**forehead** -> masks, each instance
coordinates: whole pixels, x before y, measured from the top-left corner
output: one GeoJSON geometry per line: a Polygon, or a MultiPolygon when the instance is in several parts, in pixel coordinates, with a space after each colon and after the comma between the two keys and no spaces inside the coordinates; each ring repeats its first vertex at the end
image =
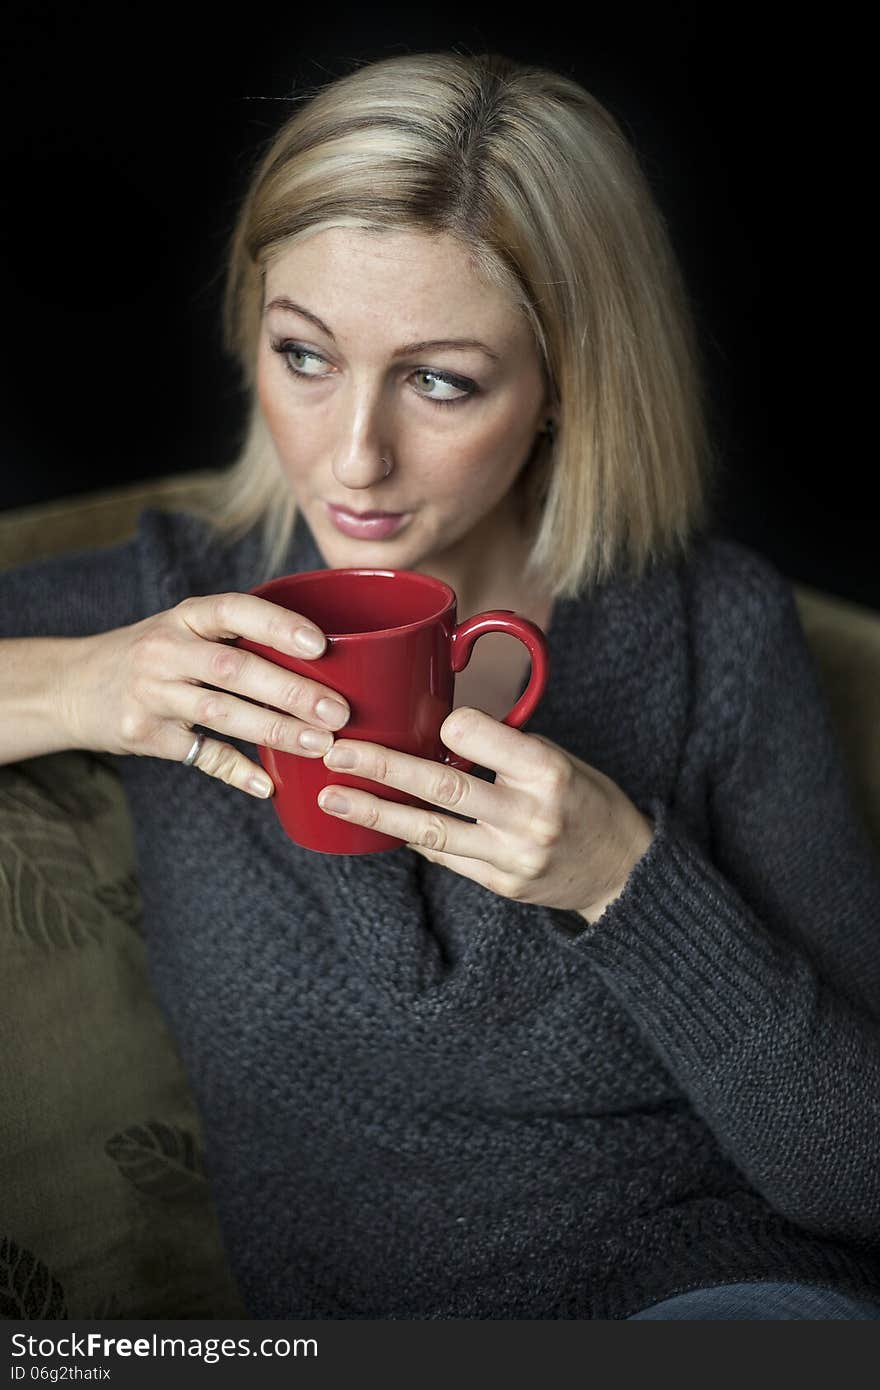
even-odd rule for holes
{"type": "Polygon", "coordinates": [[[265,266],[265,301],[283,294],[310,308],[336,331],[364,316],[383,321],[394,319],[394,328],[411,327],[415,337],[474,334],[494,334],[502,343],[517,338],[528,327],[519,309],[500,288],[487,282],[476,270],[468,249],[454,237],[393,229],[379,231],[342,227],[323,230],[277,252],[265,266]]]}

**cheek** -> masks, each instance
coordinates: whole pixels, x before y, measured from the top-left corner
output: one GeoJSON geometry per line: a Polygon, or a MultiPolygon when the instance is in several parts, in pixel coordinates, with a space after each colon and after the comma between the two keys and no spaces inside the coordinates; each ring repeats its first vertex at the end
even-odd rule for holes
{"type": "Polygon", "coordinates": [[[285,391],[283,381],[278,381],[277,372],[272,370],[273,364],[259,363],[257,371],[255,385],[261,411],[281,462],[290,463],[294,441],[302,445],[302,431],[295,428],[285,391]]]}
{"type": "Polygon", "coordinates": [[[505,493],[522,465],[524,453],[531,445],[531,432],[527,424],[508,417],[486,422],[484,427],[471,436],[466,447],[452,447],[443,472],[443,484],[463,499],[477,504],[481,501],[493,501],[505,493]]]}

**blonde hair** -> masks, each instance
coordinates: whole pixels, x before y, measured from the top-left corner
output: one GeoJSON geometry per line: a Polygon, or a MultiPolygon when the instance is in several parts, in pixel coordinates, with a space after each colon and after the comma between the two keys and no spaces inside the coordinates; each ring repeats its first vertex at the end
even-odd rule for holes
{"type": "Polygon", "coordinates": [[[266,264],[297,241],[329,227],[406,230],[457,237],[482,275],[511,296],[531,326],[557,419],[555,439],[540,436],[518,479],[531,546],[527,573],[555,597],[576,597],[620,573],[637,580],[651,563],[683,555],[695,532],[707,524],[717,461],[706,421],[706,397],[691,307],[664,222],[634,152],[613,116],[579,84],[563,75],[500,55],[443,52],[395,56],[372,62],[303,95],[256,164],[228,248],[223,316],[225,346],[240,365],[249,402],[243,445],[202,512],[217,532],[232,540],[261,525],[261,582],[281,571],[299,510],[281,470],[258,400],[255,381],[266,264]]]}

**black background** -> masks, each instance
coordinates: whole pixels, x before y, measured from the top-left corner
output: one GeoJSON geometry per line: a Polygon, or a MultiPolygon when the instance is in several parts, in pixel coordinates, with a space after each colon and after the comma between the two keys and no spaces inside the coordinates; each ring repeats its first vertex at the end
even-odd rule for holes
{"type": "Polygon", "coordinates": [[[794,9],[774,18],[773,10],[691,6],[545,8],[413,6],[397,11],[312,5],[219,7],[25,3],[7,6],[0,33],[0,90],[4,94],[0,273],[5,345],[0,423],[0,510],[232,461],[244,410],[236,370],[221,348],[219,308],[225,243],[255,155],[286,116],[291,94],[341,74],[355,61],[436,49],[495,50],[554,67],[584,84],[616,115],[633,141],[670,228],[698,317],[725,469],[716,529],[764,552],[792,579],[880,609],[880,569],[875,562],[874,452],[852,439],[862,396],[854,329],[867,294],[862,260],[866,237],[857,163],[848,153],[858,122],[854,60],[868,38],[794,9]]]}

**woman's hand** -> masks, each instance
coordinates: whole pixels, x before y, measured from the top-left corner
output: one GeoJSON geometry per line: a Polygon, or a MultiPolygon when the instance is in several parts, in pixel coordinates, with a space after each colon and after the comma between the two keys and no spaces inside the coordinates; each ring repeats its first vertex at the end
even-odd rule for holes
{"type": "MultiPolygon", "coordinates": [[[[193,743],[194,723],[221,734],[314,759],[326,752],[335,731],[347,722],[351,711],[334,689],[230,643],[241,637],[303,659],[320,655],[325,636],[309,619],[257,595],[232,591],[214,595],[194,596],[137,623],[81,639],[64,674],[63,716],[73,747],[182,761],[193,743]],[[297,638],[305,632],[316,636],[318,650],[303,650],[297,638]]],[[[270,795],[272,787],[262,768],[221,737],[204,741],[195,764],[198,770],[254,795],[270,795]]]]}
{"type": "Polygon", "coordinates": [[[329,813],[401,839],[413,850],[510,899],[574,911],[593,923],[623,889],[632,869],[650,845],[654,826],[611,779],[539,735],[512,728],[477,708],[459,707],[448,716],[439,733],[446,748],[497,774],[494,783],[436,762],[353,739],[339,738],[324,758],[325,765],[407,792],[437,807],[476,820],[474,825],[422,808],[406,806],[352,787],[325,788],[317,803],[329,813]],[[351,809],[333,808],[330,796],[344,796],[351,809]]]}

